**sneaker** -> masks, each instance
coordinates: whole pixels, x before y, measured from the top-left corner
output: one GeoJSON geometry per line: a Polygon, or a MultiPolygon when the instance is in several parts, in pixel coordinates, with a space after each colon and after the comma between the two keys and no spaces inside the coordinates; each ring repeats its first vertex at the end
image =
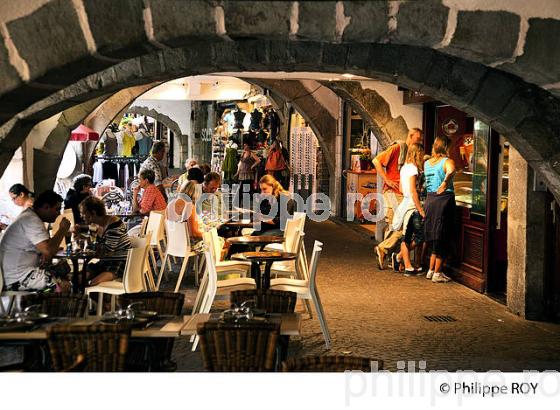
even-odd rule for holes
{"type": "Polygon", "coordinates": [[[400,270],[400,261],[398,260],[397,253],[393,252],[391,256],[392,267],[395,272],[399,272],[400,270]]]}
{"type": "Polygon", "coordinates": [[[426,279],[430,280],[431,279],[432,279],[434,272],[432,270],[428,270],[427,274],[426,275],[426,279]]]}
{"type": "Polygon", "coordinates": [[[435,272],[433,275],[432,280],[432,282],[437,283],[445,283],[450,281],[452,279],[448,277],[443,273],[439,272],[435,272]]]}
{"type": "Polygon", "coordinates": [[[414,268],[410,269],[406,269],[405,267],[404,276],[408,277],[412,276],[416,276],[417,274],[416,270],[414,268]]]}
{"type": "Polygon", "coordinates": [[[384,269],[384,262],[385,254],[378,246],[376,247],[375,248],[376,258],[378,266],[379,269],[382,270],[384,269]]]}

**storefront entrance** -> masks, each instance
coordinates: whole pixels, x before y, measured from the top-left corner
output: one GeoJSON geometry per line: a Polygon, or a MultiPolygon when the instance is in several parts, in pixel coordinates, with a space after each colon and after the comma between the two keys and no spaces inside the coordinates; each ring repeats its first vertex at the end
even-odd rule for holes
{"type": "Polygon", "coordinates": [[[457,172],[454,183],[457,203],[456,228],[456,238],[453,255],[448,262],[448,268],[454,279],[479,292],[483,292],[505,303],[507,263],[507,228],[509,144],[506,139],[481,121],[451,106],[434,103],[425,103],[425,141],[426,153],[430,152],[435,135],[445,135],[451,140],[450,157],[456,164],[457,172]]]}

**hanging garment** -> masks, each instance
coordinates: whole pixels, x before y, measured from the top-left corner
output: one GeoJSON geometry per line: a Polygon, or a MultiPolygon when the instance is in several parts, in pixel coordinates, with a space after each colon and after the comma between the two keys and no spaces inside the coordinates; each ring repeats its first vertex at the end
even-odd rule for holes
{"type": "Polygon", "coordinates": [[[271,140],[275,140],[278,135],[280,130],[280,119],[278,115],[274,110],[270,110],[267,114],[267,124],[269,125],[270,133],[271,140]]]}
{"type": "Polygon", "coordinates": [[[142,156],[146,156],[150,154],[151,147],[153,142],[151,137],[147,135],[144,135],[141,139],[137,141],[138,147],[138,155],[142,156]]]}
{"type": "Polygon", "coordinates": [[[97,160],[93,165],[93,171],[92,182],[95,184],[100,183],[103,179],[103,169],[101,161],[97,160]]]}
{"type": "Polygon", "coordinates": [[[136,140],[133,135],[128,132],[125,131],[123,134],[122,147],[122,156],[129,157],[133,156],[132,155],[132,149],[135,145],[136,144],[136,140]]]}
{"type": "Polygon", "coordinates": [[[224,173],[224,180],[230,181],[234,179],[234,176],[237,171],[237,148],[226,148],[225,158],[222,164],[222,170],[224,173]]]}
{"type": "Polygon", "coordinates": [[[116,181],[118,180],[118,168],[117,164],[112,162],[106,161],[105,160],[102,164],[102,179],[112,179],[116,181]]]}
{"type": "Polygon", "coordinates": [[[266,171],[281,171],[287,168],[286,162],[282,154],[281,150],[272,149],[269,154],[267,158],[266,167],[265,166],[266,171]]]}
{"type": "Polygon", "coordinates": [[[104,139],[101,140],[104,144],[104,149],[103,154],[106,156],[116,156],[118,153],[118,149],[117,138],[114,133],[110,130],[107,130],[104,139]]]}
{"type": "Polygon", "coordinates": [[[239,180],[255,180],[255,171],[251,168],[255,162],[255,161],[250,153],[248,156],[244,155],[240,159],[238,167],[239,171],[238,176],[239,180]]]}

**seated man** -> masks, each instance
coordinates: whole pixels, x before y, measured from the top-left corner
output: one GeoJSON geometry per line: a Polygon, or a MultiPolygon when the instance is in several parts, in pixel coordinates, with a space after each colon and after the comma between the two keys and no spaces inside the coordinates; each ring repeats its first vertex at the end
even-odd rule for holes
{"type": "Polygon", "coordinates": [[[133,191],[133,197],[132,201],[133,211],[142,215],[147,215],[152,211],[165,211],[167,204],[159,189],[154,185],[155,175],[152,170],[144,169],[139,174],[139,184],[133,191]],[[140,189],[143,189],[142,199],[138,201],[138,194],[140,189]]]}
{"type": "Polygon", "coordinates": [[[53,256],[57,253],[60,243],[70,229],[70,223],[66,218],[62,218],[59,229],[51,239],[44,223],[53,223],[60,214],[63,198],[51,190],[47,190],[37,197],[32,207],[25,209],[6,230],[0,243],[0,258],[4,275],[6,289],[18,291],[23,290],[50,291],[70,291],[69,282],[61,277],[69,272],[69,268],[67,264],[56,266],[48,264],[53,256]]]}

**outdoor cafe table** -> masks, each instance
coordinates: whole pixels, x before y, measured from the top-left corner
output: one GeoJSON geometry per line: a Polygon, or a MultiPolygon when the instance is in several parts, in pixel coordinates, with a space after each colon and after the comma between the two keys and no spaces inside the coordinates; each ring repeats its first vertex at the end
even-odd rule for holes
{"type": "Polygon", "coordinates": [[[232,245],[241,245],[254,248],[270,244],[277,243],[283,243],[285,239],[283,236],[264,235],[260,236],[246,236],[230,237],[225,240],[232,245]]]}
{"type": "MultiPolygon", "coordinates": [[[[163,338],[176,337],[180,336],[181,330],[192,317],[186,314],[185,316],[170,316],[158,318],[152,322],[145,328],[131,329],[131,337],[138,338],[163,338]]],[[[75,325],[89,325],[100,322],[101,317],[89,317],[87,318],[60,318],[52,322],[47,323],[33,330],[27,331],[12,331],[0,332],[0,342],[10,340],[47,340],[47,328],[56,324],[75,325]]]]}
{"type": "Polygon", "coordinates": [[[269,289],[270,285],[270,273],[273,262],[295,260],[297,255],[294,253],[274,251],[262,251],[260,252],[248,252],[238,253],[231,256],[232,260],[251,261],[251,271],[256,283],[257,288],[269,289]],[[261,280],[261,271],[260,267],[263,262],[265,265],[264,276],[261,280]]]}
{"type": "Polygon", "coordinates": [[[97,256],[94,251],[88,250],[81,250],[79,251],[67,253],[66,251],[59,251],[54,257],[58,259],[67,259],[71,261],[73,266],[72,273],[72,284],[74,292],[83,292],[87,283],[87,266],[93,259],[97,259],[107,261],[126,260],[127,256],[127,251],[122,251],[105,254],[101,256],[97,256]],[[82,260],[82,270],[79,269],[79,261],[82,260]]]}

